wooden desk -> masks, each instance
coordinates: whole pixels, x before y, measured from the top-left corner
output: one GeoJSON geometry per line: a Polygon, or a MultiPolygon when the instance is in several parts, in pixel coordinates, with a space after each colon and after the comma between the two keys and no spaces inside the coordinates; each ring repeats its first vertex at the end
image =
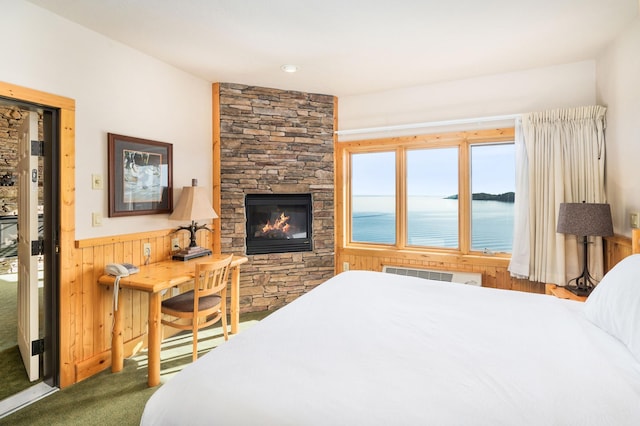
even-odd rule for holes
{"type": "MultiPolygon", "coordinates": [[[[177,285],[193,280],[196,263],[220,259],[229,256],[222,254],[202,257],[188,261],[175,261],[169,260],[139,267],[141,272],[120,279],[119,287],[132,289],[149,293],[148,344],[148,385],[152,387],[160,384],[160,352],[162,335],[161,312],[161,292],[177,285]]],[[[240,265],[248,261],[246,257],[233,255],[232,264],[230,313],[231,333],[237,333],[239,320],[239,299],[240,265]]],[[[114,310],[114,323],[112,335],[112,372],[118,372],[122,370],[124,362],[123,350],[122,319],[121,309],[114,310]]],[[[100,285],[113,286],[116,277],[108,275],[103,275],[97,280],[100,285]]]]}

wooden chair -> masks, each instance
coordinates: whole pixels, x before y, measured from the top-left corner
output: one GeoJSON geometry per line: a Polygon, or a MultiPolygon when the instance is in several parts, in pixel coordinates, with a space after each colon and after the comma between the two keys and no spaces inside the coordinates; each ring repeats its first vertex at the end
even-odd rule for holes
{"type": "Polygon", "coordinates": [[[196,263],[194,281],[194,289],[177,295],[162,301],[161,312],[174,318],[162,320],[162,324],[184,330],[192,330],[193,336],[193,362],[197,359],[198,330],[209,326],[221,320],[225,340],[228,340],[226,304],[227,283],[232,254],[228,258],[217,261],[196,263]],[[185,323],[184,319],[191,320],[185,323]]]}

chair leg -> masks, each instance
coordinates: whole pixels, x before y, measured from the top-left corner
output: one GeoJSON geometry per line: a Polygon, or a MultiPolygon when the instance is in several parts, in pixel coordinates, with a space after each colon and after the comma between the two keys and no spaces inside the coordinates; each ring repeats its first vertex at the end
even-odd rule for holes
{"type": "Polygon", "coordinates": [[[193,344],[192,361],[196,361],[198,356],[197,350],[198,340],[198,334],[197,321],[194,322],[195,326],[193,328],[193,344]]]}
{"type": "Polygon", "coordinates": [[[222,325],[225,342],[226,341],[228,340],[227,319],[226,303],[223,303],[221,307],[222,319],[222,325]]]}

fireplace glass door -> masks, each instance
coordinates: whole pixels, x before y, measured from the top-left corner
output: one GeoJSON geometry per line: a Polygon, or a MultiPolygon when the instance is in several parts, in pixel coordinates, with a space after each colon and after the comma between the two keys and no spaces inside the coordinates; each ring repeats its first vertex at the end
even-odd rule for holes
{"type": "Polygon", "coordinates": [[[247,223],[247,235],[246,240],[247,254],[257,254],[312,251],[311,225],[312,221],[312,206],[310,194],[250,194],[246,196],[245,203],[247,223]]]}

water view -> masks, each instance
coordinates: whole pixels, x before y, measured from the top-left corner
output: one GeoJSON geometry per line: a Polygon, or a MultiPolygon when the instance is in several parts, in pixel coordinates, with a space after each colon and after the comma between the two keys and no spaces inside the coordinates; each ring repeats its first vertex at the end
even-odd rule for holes
{"type": "MultiPolygon", "coordinates": [[[[410,196],[408,200],[408,244],[413,245],[458,248],[458,200],[428,196],[410,196]]],[[[489,250],[495,252],[512,252],[514,203],[509,202],[486,200],[472,200],[472,250],[489,250]]],[[[352,208],[353,215],[352,230],[352,240],[356,242],[367,242],[389,244],[395,244],[395,196],[354,196],[352,208]]]]}

